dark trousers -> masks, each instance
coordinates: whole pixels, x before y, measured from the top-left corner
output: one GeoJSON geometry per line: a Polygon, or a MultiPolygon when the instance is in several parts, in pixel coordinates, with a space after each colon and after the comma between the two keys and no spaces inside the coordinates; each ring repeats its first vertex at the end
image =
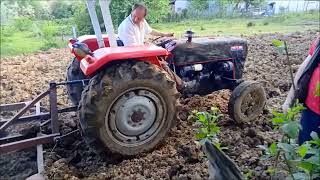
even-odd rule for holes
{"type": "Polygon", "coordinates": [[[320,115],[319,115],[307,108],[308,109],[303,110],[301,116],[300,125],[301,123],[302,128],[299,133],[299,137],[298,141],[299,145],[303,144],[304,142],[312,139],[310,135],[311,132],[313,131],[319,134],[320,136],[320,115]]]}

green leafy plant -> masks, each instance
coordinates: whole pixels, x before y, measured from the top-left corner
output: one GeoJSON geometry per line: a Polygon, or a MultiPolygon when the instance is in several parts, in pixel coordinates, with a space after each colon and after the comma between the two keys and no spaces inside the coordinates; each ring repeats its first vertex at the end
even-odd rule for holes
{"type": "Polygon", "coordinates": [[[285,42],[282,41],[277,39],[273,39],[272,41],[272,45],[275,46],[280,54],[285,54],[285,42]]]}
{"type": "Polygon", "coordinates": [[[41,48],[41,50],[47,50],[51,48],[55,48],[59,47],[59,46],[57,42],[57,36],[59,31],[59,27],[56,22],[50,21],[44,21],[40,26],[40,35],[44,40],[44,44],[41,48]]]}
{"type": "Polygon", "coordinates": [[[219,119],[223,116],[220,112],[219,108],[215,107],[211,107],[210,111],[199,112],[195,110],[191,112],[191,115],[187,118],[190,119],[194,119],[199,124],[199,128],[197,130],[196,137],[200,142],[202,144],[207,140],[208,140],[214,144],[217,148],[221,149],[221,146],[217,137],[218,133],[220,132],[220,128],[217,123],[219,119]]]}
{"type": "Polygon", "coordinates": [[[286,60],[289,67],[290,74],[292,85],[294,90],[296,90],[296,88],[294,82],[293,72],[291,64],[289,57],[288,48],[286,41],[282,41],[277,39],[273,39],[272,42],[272,43],[277,49],[280,54],[285,54],[286,56],[286,60]]]}
{"type": "Polygon", "coordinates": [[[262,158],[267,159],[275,156],[276,165],[269,170],[274,172],[278,170],[278,164],[279,160],[283,160],[285,164],[287,169],[285,169],[288,173],[292,179],[312,179],[320,177],[320,140],[316,132],[311,133],[312,140],[308,141],[303,144],[299,146],[296,142],[298,136],[299,130],[302,128],[297,120],[297,118],[301,111],[305,109],[305,107],[297,102],[292,108],[289,108],[286,114],[277,112],[273,112],[274,118],[272,119],[275,129],[280,129],[283,134],[281,140],[277,142],[273,142],[270,146],[257,146],[264,150],[265,154],[262,158]]]}

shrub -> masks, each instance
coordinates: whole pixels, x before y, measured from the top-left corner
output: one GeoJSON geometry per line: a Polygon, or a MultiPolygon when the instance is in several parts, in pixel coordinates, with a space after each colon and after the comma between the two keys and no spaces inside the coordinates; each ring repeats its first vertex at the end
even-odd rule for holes
{"type": "Polygon", "coordinates": [[[205,111],[204,112],[192,111],[190,117],[189,115],[188,119],[192,119],[196,121],[199,125],[199,127],[197,130],[196,137],[200,142],[202,144],[207,140],[208,140],[213,143],[216,147],[220,149],[220,144],[218,139],[217,136],[220,131],[220,128],[217,123],[222,116],[223,116],[220,112],[220,110],[216,107],[211,107],[211,108],[209,112],[205,111]]]}
{"type": "Polygon", "coordinates": [[[21,18],[16,18],[14,21],[14,26],[17,30],[22,31],[30,31],[32,28],[32,24],[33,24],[32,20],[28,18],[20,17],[21,18]]]}
{"type": "Polygon", "coordinates": [[[248,22],[247,25],[247,27],[251,27],[256,25],[252,22],[248,22]]]}
{"type": "Polygon", "coordinates": [[[283,134],[281,140],[273,143],[269,146],[258,146],[265,151],[264,159],[275,157],[276,162],[275,167],[269,168],[269,172],[281,171],[278,168],[278,164],[279,160],[283,160],[287,168],[285,169],[280,169],[286,171],[290,175],[292,179],[315,179],[320,178],[320,139],[317,134],[318,133],[312,132],[311,134],[312,140],[306,142],[300,146],[295,142],[298,136],[299,131],[301,127],[297,119],[298,116],[303,109],[305,109],[301,104],[297,103],[291,108],[289,108],[287,113],[273,112],[274,116],[272,121],[276,129],[280,129],[283,134]]]}
{"type": "Polygon", "coordinates": [[[41,46],[40,50],[46,51],[47,50],[51,48],[58,48],[59,47],[58,43],[54,42],[56,41],[51,40],[49,41],[45,41],[44,45],[41,46]]]}
{"type": "Polygon", "coordinates": [[[59,30],[58,32],[59,28],[59,27],[55,22],[51,21],[44,21],[44,22],[40,24],[40,28],[42,37],[46,39],[47,40],[54,38],[57,34],[58,36],[59,30]]]}

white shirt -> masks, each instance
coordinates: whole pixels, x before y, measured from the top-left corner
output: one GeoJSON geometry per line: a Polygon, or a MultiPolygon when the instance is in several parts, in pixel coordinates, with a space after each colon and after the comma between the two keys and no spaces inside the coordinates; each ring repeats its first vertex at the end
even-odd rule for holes
{"type": "Polygon", "coordinates": [[[152,28],[149,25],[146,20],[143,20],[140,24],[140,26],[134,23],[133,22],[130,14],[119,26],[118,29],[118,35],[121,41],[122,40],[124,44],[124,46],[141,45],[143,45],[145,36],[151,33],[152,32],[152,28]]]}

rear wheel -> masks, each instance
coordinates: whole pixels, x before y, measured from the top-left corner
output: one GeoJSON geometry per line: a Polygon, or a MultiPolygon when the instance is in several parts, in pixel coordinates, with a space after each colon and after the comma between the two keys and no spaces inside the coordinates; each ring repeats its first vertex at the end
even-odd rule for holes
{"type": "Polygon", "coordinates": [[[143,62],[127,62],[120,64],[111,66],[93,78],[83,92],[80,104],[80,124],[84,133],[92,144],[102,143],[107,148],[113,152],[125,155],[134,155],[151,150],[162,141],[174,123],[176,116],[176,110],[179,94],[176,89],[175,82],[169,78],[165,71],[161,70],[154,65],[143,62]]]}
{"type": "Polygon", "coordinates": [[[242,122],[254,120],[256,118],[260,115],[265,105],[266,101],[266,97],[264,89],[261,85],[260,83],[252,81],[244,81],[233,90],[230,98],[228,108],[229,114],[232,118],[238,122],[242,122]]]}
{"type": "MultiPolygon", "coordinates": [[[[69,65],[67,69],[66,78],[67,81],[80,80],[85,79],[85,76],[80,68],[80,62],[75,58],[73,58],[69,65]]],[[[81,97],[81,94],[83,90],[83,85],[81,84],[68,84],[67,87],[68,94],[71,101],[74,105],[78,105],[80,101],[81,97]]]]}

